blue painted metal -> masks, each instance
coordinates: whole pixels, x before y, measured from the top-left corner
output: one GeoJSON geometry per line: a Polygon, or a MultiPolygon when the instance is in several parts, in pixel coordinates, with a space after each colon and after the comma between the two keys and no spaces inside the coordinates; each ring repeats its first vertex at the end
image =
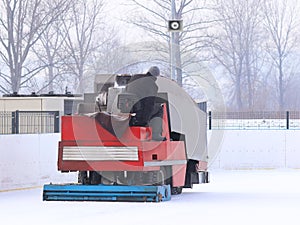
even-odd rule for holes
{"type": "Polygon", "coordinates": [[[93,185],[71,184],[48,184],[44,185],[43,192],[43,200],[46,201],[131,201],[154,202],[167,201],[171,199],[171,194],[170,185],[154,186],[132,186],[110,185],[93,185]]]}

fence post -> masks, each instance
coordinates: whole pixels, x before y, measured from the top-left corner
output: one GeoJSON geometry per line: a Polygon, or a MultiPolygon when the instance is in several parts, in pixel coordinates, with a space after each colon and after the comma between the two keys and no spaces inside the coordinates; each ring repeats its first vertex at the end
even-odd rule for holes
{"type": "Polygon", "coordinates": [[[59,111],[55,111],[54,114],[54,133],[59,133],[60,132],[59,128],[60,122],[59,111]]]}
{"type": "Polygon", "coordinates": [[[14,134],[15,134],[15,125],[16,127],[15,120],[15,115],[16,113],[15,112],[11,112],[12,120],[12,124],[11,122],[12,126],[11,133],[14,134]]]}
{"type": "Polygon", "coordinates": [[[19,134],[19,124],[20,126],[19,122],[20,124],[19,118],[19,114],[20,116],[19,111],[20,110],[16,110],[16,121],[15,119],[16,123],[16,128],[15,126],[16,130],[16,134],[19,134]]]}
{"type": "Polygon", "coordinates": [[[12,112],[12,134],[19,134],[19,110],[14,111],[16,112],[12,112]]]}
{"type": "Polygon", "coordinates": [[[289,116],[290,118],[289,112],[290,111],[286,111],[286,129],[289,129],[289,118],[290,120],[289,116]]]}
{"type": "Polygon", "coordinates": [[[213,112],[209,111],[208,116],[208,120],[209,124],[208,125],[209,130],[213,129],[212,128],[212,113],[213,112]]]}

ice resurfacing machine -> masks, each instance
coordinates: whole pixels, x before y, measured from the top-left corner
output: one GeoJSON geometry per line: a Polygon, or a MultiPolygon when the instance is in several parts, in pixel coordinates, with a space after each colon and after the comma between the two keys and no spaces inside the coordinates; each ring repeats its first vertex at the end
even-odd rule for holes
{"type": "Polygon", "coordinates": [[[129,126],[130,115],[128,109],[132,103],[132,99],[126,95],[124,86],[129,81],[130,75],[98,75],[95,80],[94,93],[85,94],[84,102],[78,103],[75,114],[62,116],[61,123],[61,139],[58,145],[58,170],[62,172],[78,172],[78,182],[69,184],[45,184],[43,188],[43,200],[48,201],[152,201],[156,202],[170,200],[172,194],[180,194],[183,188],[192,188],[193,184],[208,183],[207,160],[206,112],[205,103],[197,103],[180,87],[173,81],[163,77],[158,77],[157,82],[159,92],[156,102],[163,108],[162,125],[162,135],[167,139],[163,141],[152,140],[152,129],[148,126],[129,126]]]}

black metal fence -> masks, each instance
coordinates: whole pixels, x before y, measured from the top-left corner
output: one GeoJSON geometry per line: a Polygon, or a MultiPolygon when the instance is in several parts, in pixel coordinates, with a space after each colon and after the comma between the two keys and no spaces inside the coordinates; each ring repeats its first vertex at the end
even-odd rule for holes
{"type": "Polygon", "coordinates": [[[279,111],[257,112],[211,112],[211,110],[208,114],[208,127],[210,130],[217,129],[273,129],[275,130],[280,129],[300,129],[300,111],[279,111]]]}
{"type": "MultiPolygon", "coordinates": [[[[300,129],[300,111],[288,111],[282,112],[278,111],[264,112],[214,112],[210,111],[208,114],[208,126],[209,130],[236,129],[242,130],[261,129],[261,130],[268,129],[280,130],[287,129],[300,129]]],[[[59,111],[14,111],[12,112],[0,112],[0,134],[22,134],[45,133],[60,133],[60,118],[59,111]]]]}
{"type": "Polygon", "coordinates": [[[14,111],[12,112],[0,112],[0,134],[24,134],[45,133],[59,133],[60,122],[59,111],[14,111]]]}

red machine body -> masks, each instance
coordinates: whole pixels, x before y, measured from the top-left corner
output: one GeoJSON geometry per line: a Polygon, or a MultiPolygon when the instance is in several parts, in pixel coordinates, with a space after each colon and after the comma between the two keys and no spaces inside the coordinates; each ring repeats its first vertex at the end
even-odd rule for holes
{"type": "Polygon", "coordinates": [[[131,171],[143,172],[152,171],[159,171],[163,168],[169,168],[171,178],[170,183],[172,187],[183,187],[185,184],[185,179],[187,163],[186,147],[184,141],[175,141],[170,138],[168,114],[166,106],[164,106],[163,119],[163,135],[167,139],[164,141],[152,141],[152,132],[150,127],[127,127],[122,136],[118,138],[106,129],[92,117],[82,115],[62,116],[62,122],[61,141],[59,142],[58,169],[63,172],[76,171],[95,171],[99,172],[110,171],[120,171],[118,172],[131,171]]]}

